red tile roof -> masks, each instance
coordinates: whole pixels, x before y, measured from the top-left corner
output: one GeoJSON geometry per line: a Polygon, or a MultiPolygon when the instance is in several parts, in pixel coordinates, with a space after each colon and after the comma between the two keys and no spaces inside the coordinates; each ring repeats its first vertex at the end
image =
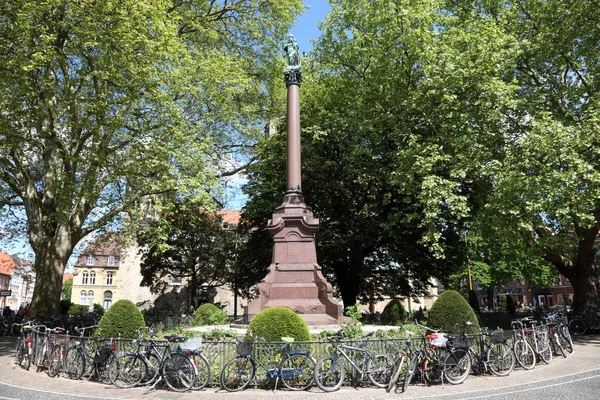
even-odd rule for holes
{"type": "Polygon", "coordinates": [[[241,216],[241,211],[237,210],[221,210],[217,211],[217,213],[223,220],[223,221],[228,223],[229,224],[239,224],[239,223],[241,216]]]}
{"type": "Polygon", "coordinates": [[[82,256],[93,255],[107,255],[118,256],[120,253],[120,239],[118,235],[110,232],[106,234],[95,240],[84,249],[81,253],[82,256]]]}
{"type": "Polygon", "coordinates": [[[64,283],[65,282],[70,279],[74,277],[74,274],[63,274],[62,282],[64,283]]]}
{"type": "Polygon", "coordinates": [[[11,276],[14,269],[20,269],[18,265],[9,254],[1,252],[0,253],[0,274],[11,276]]]}

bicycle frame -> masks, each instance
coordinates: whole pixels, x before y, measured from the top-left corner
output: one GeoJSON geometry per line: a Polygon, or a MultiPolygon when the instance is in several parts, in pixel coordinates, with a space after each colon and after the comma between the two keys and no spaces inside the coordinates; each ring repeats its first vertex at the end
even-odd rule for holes
{"type": "Polygon", "coordinates": [[[361,374],[361,379],[363,379],[365,374],[371,372],[364,369],[369,358],[372,358],[372,354],[366,349],[356,347],[347,345],[336,344],[336,350],[333,355],[335,362],[338,362],[340,359],[339,355],[341,354],[346,361],[352,366],[357,373],[361,374]],[[363,353],[362,367],[357,366],[344,350],[363,353]]]}

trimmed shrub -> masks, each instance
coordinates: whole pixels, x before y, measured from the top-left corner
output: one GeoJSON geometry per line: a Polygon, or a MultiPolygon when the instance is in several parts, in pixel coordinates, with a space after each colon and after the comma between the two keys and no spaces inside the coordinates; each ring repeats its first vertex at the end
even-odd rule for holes
{"type": "Polygon", "coordinates": [[[216,306],[210,303],[206,303],[199,306],[195,312],[193,317],[192,326],[207,325],[222,325],[227,323],[227,316],[226,312],[220,309],[216,306]]]}
{"type": "Polygon", "coordinates": [[[403,323],[407,315],[406,311],[398,299],[392,299],[385,307],[383,311],[381,316],[381,320],[384,324],[389,325],[397,325],[403,323]]]}
{"type": "Polygon", "coordinates": [[[100,327],[99,334],[106,337],[117,337],[120,333],[122,338],[137,338],[137,329],[141,326],[146,326],[143,316],[134,303],[128,300],[119,300],[112,305],[106,312],[101,319],[99,325],[100,327]]]}
{"type": "Polygon", "coordinates": [[[68,315],[74,316],[86,314],[89,310],[89,306],[86,305],[72,304],[69,309],[68,311],[68,315]]]}
{"type": "Polygon", "coordinates": [[[309,332],[308,327],[302,318],[290,309],[282,307],[271,307],[258,313],[250,322],[246,336],[246,340],[253,340],[253,336],[263,338],[268,341],[281,341],[281,337],[291,337],[298,341],[310,341],[311,337],[309,332]]]}
{"type": "Polygon", "coordinates": [[[457,292],[452,290],[445,290],[434,303],[428,315],[427,325],[433,329],[440,329],[444,332],[449,333],[465,332],[470,333],[475,333],[479,331],[479,327],[475,326],[466,327],[466,322],[470,322],[474,324],[478,324],[478,319],[475,313],[464,297],[457,292]]]}
{"type": "Polygon", "coordinates": [[[104,315],[105,311],[102,305],[97,303],[96,303],[94,304],[93,305],[93,312],[99,316],[100,318],[104,315]]]}

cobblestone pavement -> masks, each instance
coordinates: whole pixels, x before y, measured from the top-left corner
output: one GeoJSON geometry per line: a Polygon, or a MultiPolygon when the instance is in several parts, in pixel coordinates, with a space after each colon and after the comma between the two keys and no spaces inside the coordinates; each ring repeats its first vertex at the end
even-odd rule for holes
{"type": "Polygon", "coordinates": [[[432,399],[445,400],[468,399],[484,399],[503,400],[525,398],[529,400],[546,398],[559,399],[600,399],[600,336],[592,335],[576,339],[575,352],[565,359],[556,356],[550,365],[537,365],[533,370],[527,371],[518,368],[507,377],[501,378],[492,376],[470,377],[461,385],[440,385],[428,387],[421,385],[411,385],[406,393],[387,393],[382,389],[344,387],[337,392],[323,393],[317,387],[307,392],[297,392],[251,389],[238,393],[230,393],[212,387],[199,392],[179,394],[162,389],[149,391],[145,388],[119,389],[112,386],[82,380],[74,381],[64,378],[49,378],[44,372],[36,372],[33,365],[29,371],[25,371],[13,365],[15,338],[0,337],[0,400],[16,399],[23,400],[39,399],[58,400],[108,399],[157,400],[179,399],[184,400],[201,398],[205,399],[268,400],[272,398],[291,400],[304,399],[334,400],[341,399],[357,400],[380,399],[432,399]]]}

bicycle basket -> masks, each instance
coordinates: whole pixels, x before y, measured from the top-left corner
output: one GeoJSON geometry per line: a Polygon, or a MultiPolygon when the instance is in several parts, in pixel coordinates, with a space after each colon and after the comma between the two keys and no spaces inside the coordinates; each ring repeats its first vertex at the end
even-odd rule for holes
{"type": "Polygon", "coordinates": [[[181,344],[181,348],[183,349],[192,350],[196,350],[201,348],[202,346],[202,337],[198,337],[194,338],[190,338],[181,344]]]}
{"type": "Polygon", "coordinates": [[[49,339],[49,343],[52,345],[62,345],[68,342],[69,340],[69,335],[56,335],[54,336],[50,336],[49,339]]]}
{"type": "Polygon", "coordinates": [[[238,341],[236,344],[236,349],[237,353],[241,356],[248,356],[252,353],[253,349],[253,344],[252,342],[248,342],[238,341]]]}
{"type": "Polygon", "coordinates": [[[451,345],[457,348],[466,348],[471,347],[471,342],[470,338],[466,335],[464,334],[460,334],[462,335],[450,335],[448,338],[449,342],[450,340],[451,345]]]}

